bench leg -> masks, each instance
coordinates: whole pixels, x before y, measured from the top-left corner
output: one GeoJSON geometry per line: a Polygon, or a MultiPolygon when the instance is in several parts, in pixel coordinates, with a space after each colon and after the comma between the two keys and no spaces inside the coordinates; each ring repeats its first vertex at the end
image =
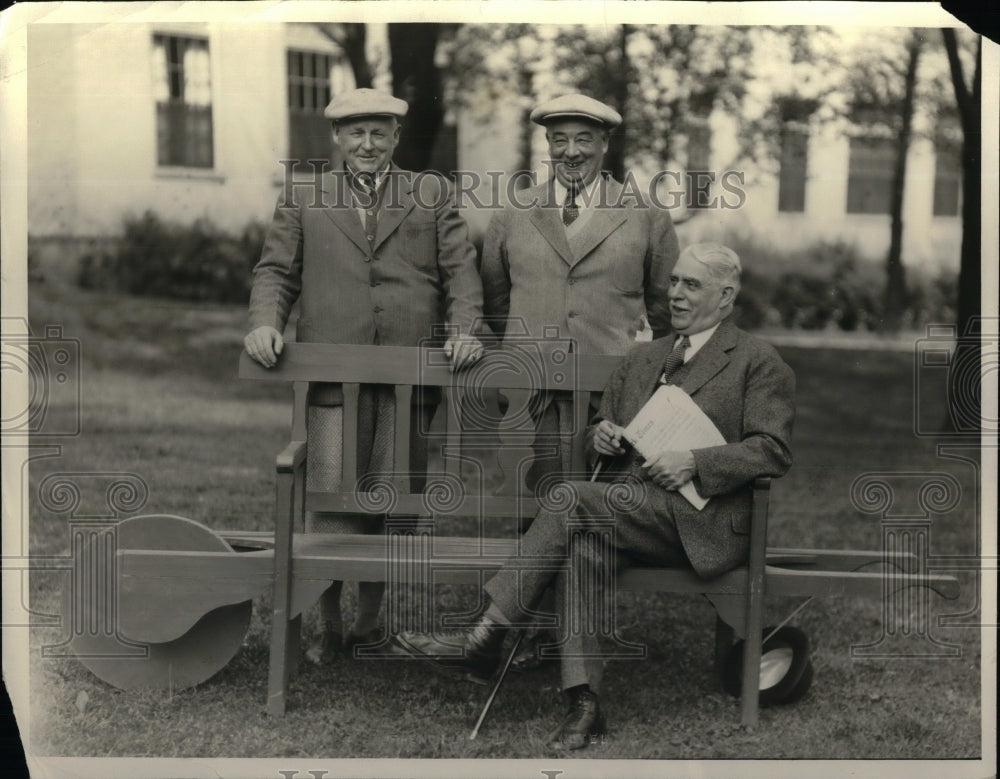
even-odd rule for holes
{"type": "Polygon", "coordinates": [[[291,651],[297,648],[297,639],[292,635],[300,630],[301,616],[290,619],[292,572],[291,547],[295,508],[295,476],[291,473],[278,473],[276,483],[276,501],[274,570],[272,594],[272,629],[270,651],[267,712],[273,716],[281,716],[285,713],[288,682],[291,669],[291,651]]]}
{"type": "Polygon", "coordinates": [[[747,574],[746,607],[746,638],[744,642],[741,697],[742,725],[753,728],[758,722],[760,664],[762,652],[764,595],[765,591],[766,541],[769,490],[754,483],[750,546],[747,574]]]}

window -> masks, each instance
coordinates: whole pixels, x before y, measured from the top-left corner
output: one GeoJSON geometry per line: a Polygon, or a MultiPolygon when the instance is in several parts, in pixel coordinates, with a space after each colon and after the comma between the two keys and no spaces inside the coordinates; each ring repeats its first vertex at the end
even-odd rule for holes
{"type": "Polygon", "coordinates": [[[212,168],[214,164],[210,68],[208,41],[204,39],[158,34],[154,36],[154,81],[157,121],[157,163],[162,166],[181,166],[199,168],[212,168]]]}
{"type": "Polygon", "coordinates": [[[714,181],[714,175],[710,170],[711,132],[707,118],[693,117],[688,120],[687,143],[687,209],[707,208],[711,201],[711,187],[714,181]]]}
{"type": "Polygon", "coordinates": [[[779,212],[803,212],[805,208],[805,200],[808,145],[809,137],[807,131],[786,125],[781,129],[780,142],[780,160],[778,206],[779,212]]]}
{"type": "Polygon", "coordinates": [[[329,159],[331,154],[331,126],[322,113],[330,100],[335,86],[338,91],[351,88],[353,84],[333,84],[331,77],[341,73],[340,62],[334,55],[307,51],[289,50],[287,56],[289,127],[289,156],[295,160],[329,159]]]}
{"type": "Polygon", "coordinates": [[[872,137],[852,137],[850,143],[847,206],[847,214],[886,214],[890,212],[892,182],[896,153],[895,144],[891,139],[872,137]]]}
{"type": "Polygon", "coordinates": [[[960,148],[957,144],[939,141],[935,145],[935,168],[933,198],[933,216],[959,216],[961,183],[962,179],[962,164],[960,148]]]}

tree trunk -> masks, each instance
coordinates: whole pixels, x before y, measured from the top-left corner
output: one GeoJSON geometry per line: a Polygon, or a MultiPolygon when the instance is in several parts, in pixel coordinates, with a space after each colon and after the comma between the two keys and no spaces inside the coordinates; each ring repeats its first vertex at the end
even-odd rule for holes
{"type": "Polygon", "coordinates": [[[333,24],[317,23],[316,28],[342,49],[351,67],[355,82],[356,88],[370,88],[372,84],[372,78],[371,69],[366,57],[366,25],[362,23],[353,23],[333,24]]]}
{"type": "Polygon", "coordinates": [[[441,76],[434,60],[441,26],[435,23],[390,23],[388,27],[393,93],[408,102],[409,106],[400,142],[393,156],[397,164],[404,169],[419,171],[427,170],[438,136],[444,115],[441,76]]]}
{"type": "Polygon", "coordinates": [[[622,115],[623,121],[610,137],[608,150],[604,162],[604,168],[610,171],[613,177],[619,181],[623,181],[625,173],[625,168],[627,113],[628,90],[631,79],[630,66],[627,50],[628,39],[632,31],[630,25],[622,24],[619,40],[618,65],[615,76],[613,93],[614,107],[622,115]]]}
{"type": "Polygon", "coordinates": [[[981,347],[980,317],[981,249],[981,131],[982,44],[981,37],[978,44],[971,92],[966,85],[954,30],[948,28],[942,30],[963,133],[962,156],[962,234],[957,311],[958,339],[949,377],[949,422],[953,432],[972,433],[980,427],[972,421],[981,418],[981,373],[967,366],[979,366],[981,347]]]}
{"type": "Polygon", "coordinates": [[[908,57],[905,76],[901,123],[896,146],[896,157],[893,176],[890,208],[891,222],[890,245],[887,258],[887,277],[883,300],[884,308],[883,328],[894,332],[900,328],[902,315],[907,301],[905,270],[902,259],[903,219],[902,215],[908,156],[912,131],[917,68],[921,49],[921,38],[914,32],[907,47],[908,57]]]}

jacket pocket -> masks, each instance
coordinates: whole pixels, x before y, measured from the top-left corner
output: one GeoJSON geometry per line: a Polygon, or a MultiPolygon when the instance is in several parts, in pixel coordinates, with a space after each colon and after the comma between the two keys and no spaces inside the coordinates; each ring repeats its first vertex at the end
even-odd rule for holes
{"type": "Polygon", "coordinates": [[[612,267],[612,281],[614,286],[618,291],[632,296],[642,293],[644,278],[643,256],[637,246],[633,252],[631,248],[614,259],[612,267]]]}

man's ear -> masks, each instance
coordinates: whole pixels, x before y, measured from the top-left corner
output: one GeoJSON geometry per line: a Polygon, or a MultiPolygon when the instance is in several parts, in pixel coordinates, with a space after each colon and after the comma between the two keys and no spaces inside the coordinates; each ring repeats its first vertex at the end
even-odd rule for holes
{"type": "Polygon", "coordinates": [[[733,304],[736,298],[736,291],[734,287],[729,285],[722,286],[721,295],[720,308],[722,308],[733,304]]]}

